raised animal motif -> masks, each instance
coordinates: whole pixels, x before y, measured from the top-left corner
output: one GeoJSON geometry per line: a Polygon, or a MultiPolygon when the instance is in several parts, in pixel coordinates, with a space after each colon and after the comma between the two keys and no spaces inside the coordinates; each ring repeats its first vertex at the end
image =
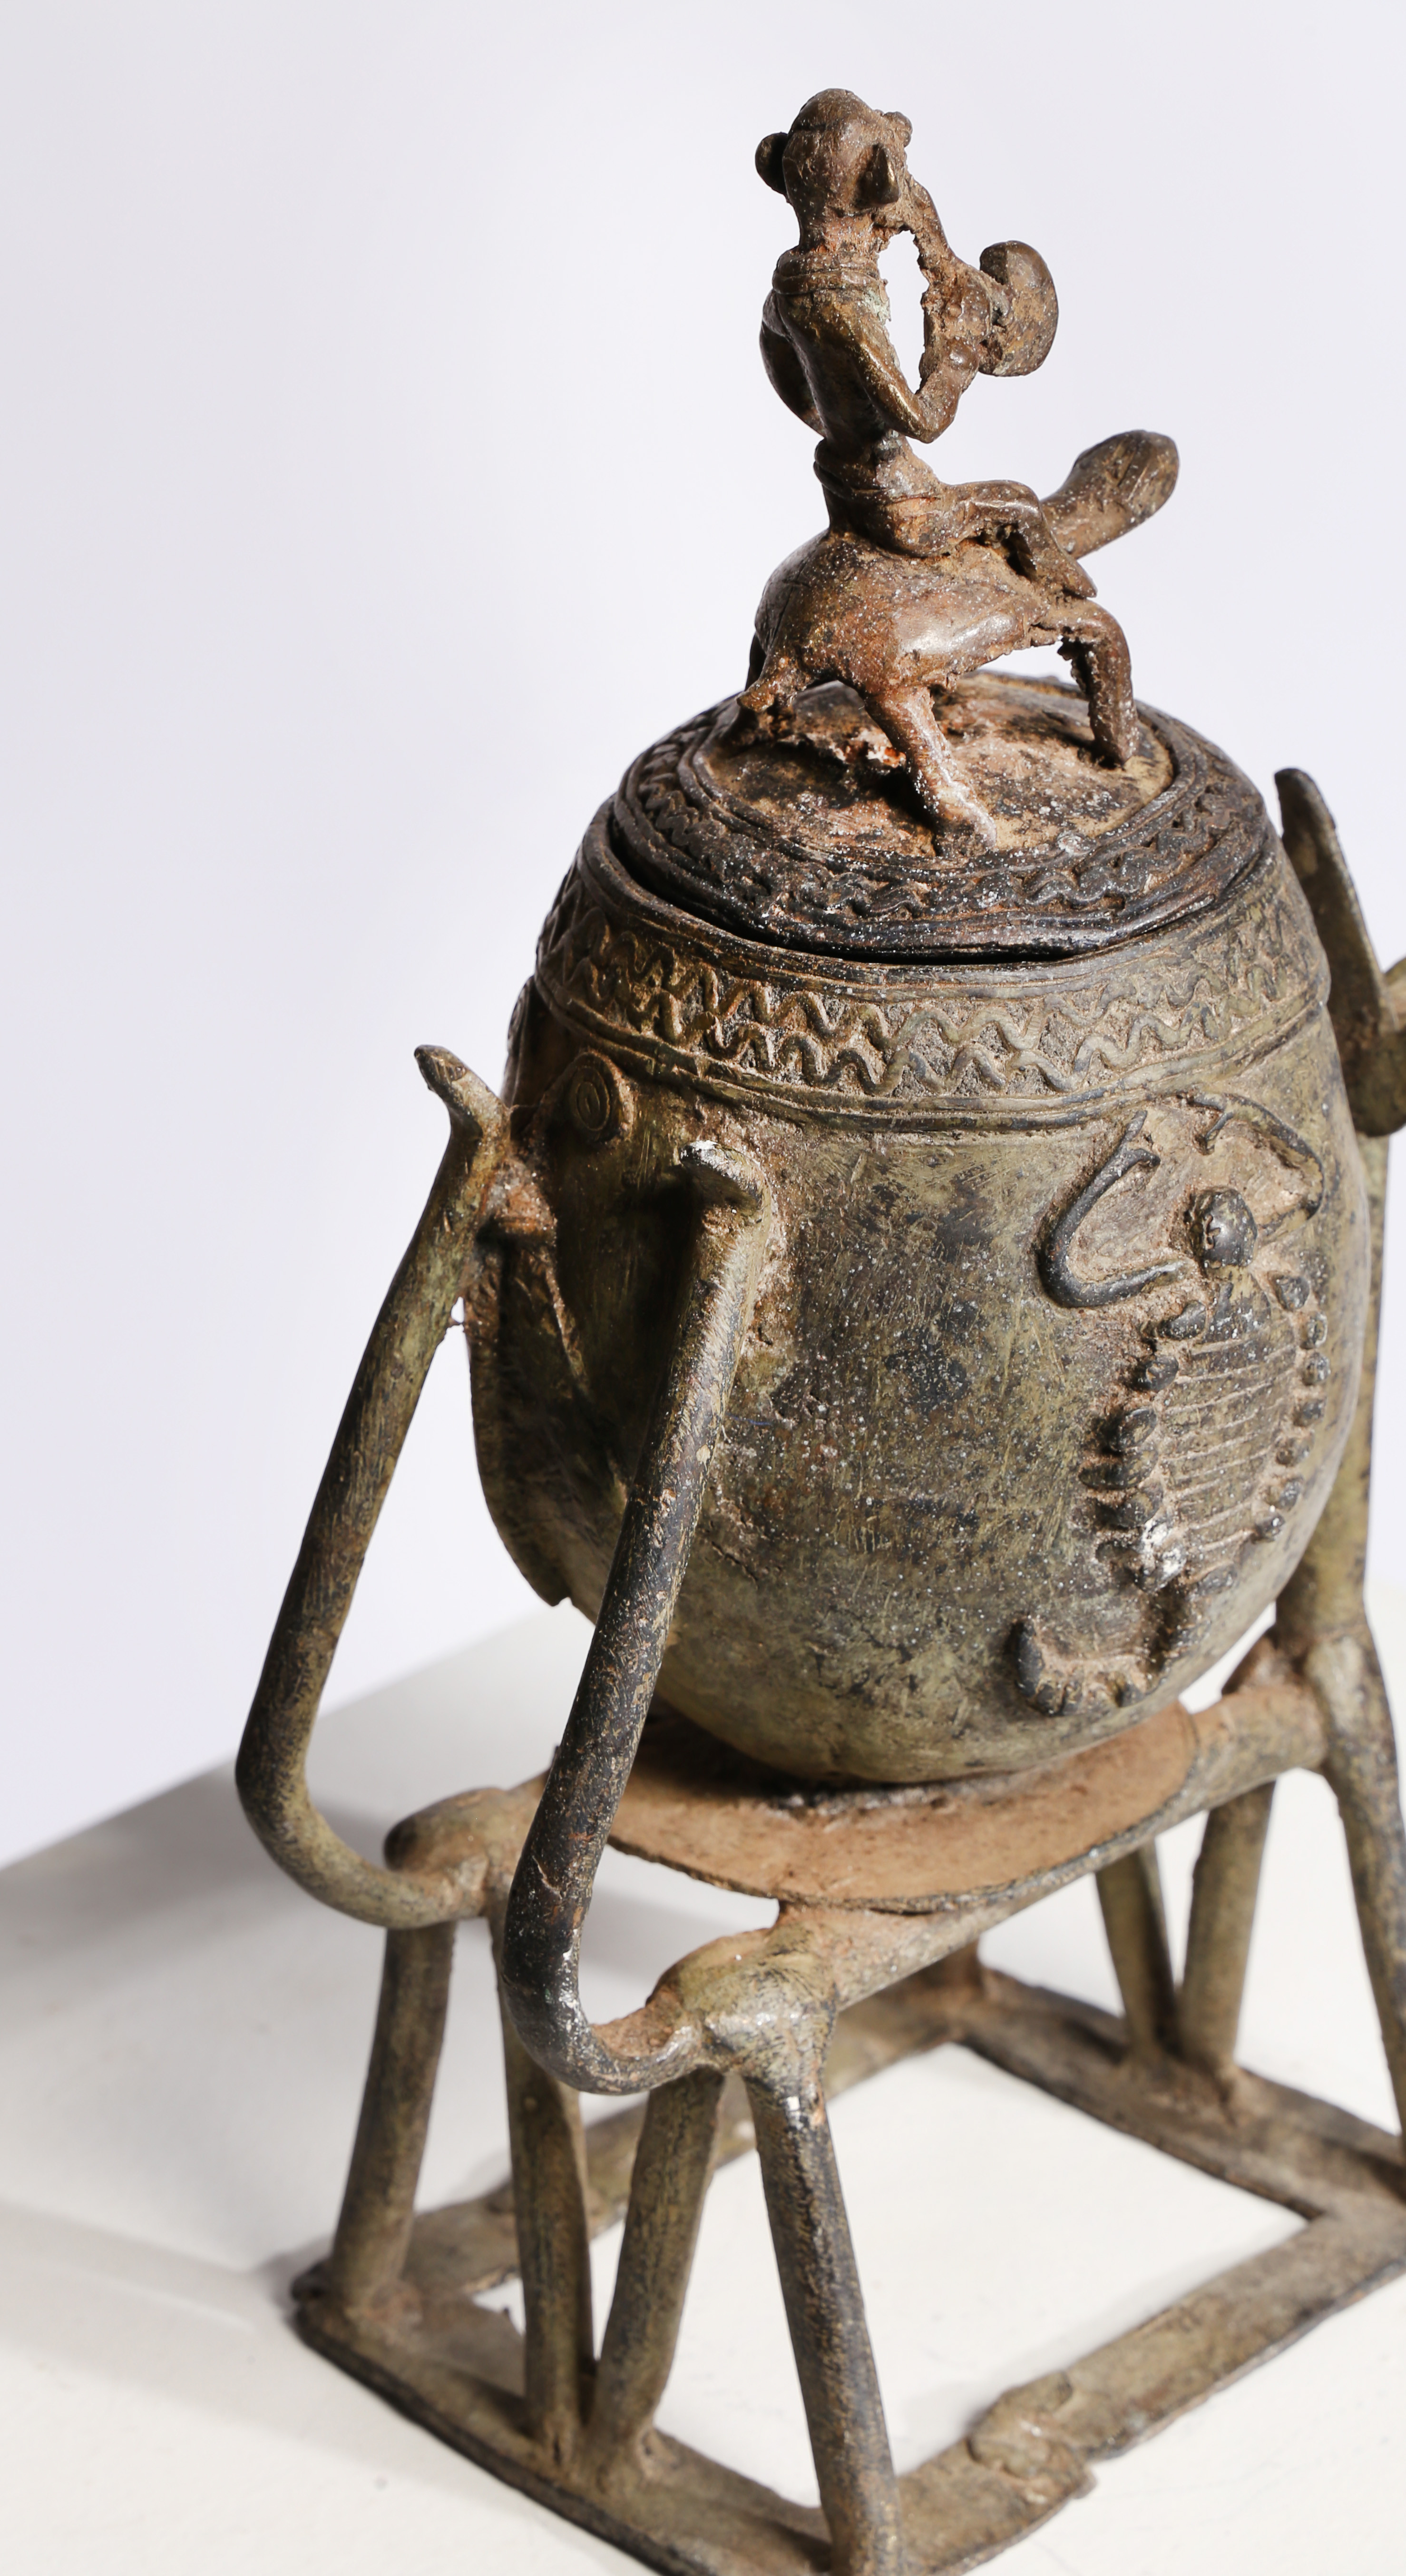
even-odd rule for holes
{"type": "Polygon", "coordinates": [[[1304,1494],[1304,1472],[1324,1415],[1328,1328],[1310,1262],[1297,1263],[1277,1249],[1284,1234],[1316,1213],[1324,1189],[1321,1164],[1305,1141],[1254,1102],[1200,1097],[1189,1105],[1213,1113],[1196,1144],[1207,1155],[1237,1126],[1253,1129],[1290,1181],[1289,1201],[1257,1218],[1243,1189],[1228,1183],[1190,1192],[1162,1257],[1108,1276],[1082,1276],[1074,1263],[1077,1238],[1102,1199],[1133,1173],[1156,1171],[1161,1158],[1146,1139],[1147,1112],[1136,1113],[1112,1152],[1053,1224],[1038,1257],[1043,1284],[1055,1303],[1084,1310],[1144,1299],[1141,1337],[1114,1407],[1091,1430],[1081,1476],[1088,1493],[1099,1558],[1116,1581],[1144,1595],[1141,1643],[1132,1655],[1101,1660],[1062,1655],[1034,1620],[1019,1623],[1013,1642],[1019,1686],[1041,1715],[1144,1697],[1159,1671],[1189,1650],[1221,1596],[1237,1586],[1247,1551],[1278,1537],[1304,1494]]]}

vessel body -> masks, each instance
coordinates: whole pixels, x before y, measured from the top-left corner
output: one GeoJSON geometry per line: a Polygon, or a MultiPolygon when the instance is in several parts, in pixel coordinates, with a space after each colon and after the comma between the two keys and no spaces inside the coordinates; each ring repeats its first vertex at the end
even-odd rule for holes
{"type": "Polygon", "coordinates": [[[1327,970],[1300,888],[1251,788],[1212,780],[1195,802],[1150,782],[1140,848],[1211,827],[1211,854],[1150,878],[1093,922],[1058,906],[1045,953],[951,954],[970,934],[878,957],[795,935],[805,875],[786,878],[787,936],[746,937],[730,920],[726,886],[704,914],[662,890],[627,795],[598,816],[550,918],[514,1030],[509,1077],[517,1161],[484,1227],[473,1336],[475,1423],[485,1488],[502,1536],[536,1588],[595,1613],[682,1290],[689,1212],[675,1176],[681,1146],[708,1136],[751,1158],[767,1182],[772,1218],[760,1284],[659,1687],[669,1704],[778,1772],[801,1779],[914,1783],[1020,1767],[1119,1730],[1185,1689],[1273,1600],[1301,1555],[1338,1463],[1355,1399],[1369,1276],[1362,1172],[1326,1009],[1327,970]]]}

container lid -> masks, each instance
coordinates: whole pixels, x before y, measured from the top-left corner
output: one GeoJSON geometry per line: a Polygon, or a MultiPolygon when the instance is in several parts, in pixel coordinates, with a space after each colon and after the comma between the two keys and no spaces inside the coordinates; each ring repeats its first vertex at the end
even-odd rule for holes
{"type": "Polygon", "coordinates": [[[742,738],[730,699],[651,747],[631,766],[613,803],[612,842],[628,872],[679,908],[767,944],[834,955],[892,961],[1077,956],[1122,941],[1214,905],[1274,842],[1272,828],[1256,788],[1219,750],[1179,722],[1142,707],[1137,752],[1124,768],[1106,766],[1094,745],[1082,695],[1057,683],[984,673],[944,691],[940,717],[956,768],[995,820],[995,846],[968,829],[934,824],[920,806],[898,754],[852,689],[830,682],[802,694],[787,739],[742,738]]]}

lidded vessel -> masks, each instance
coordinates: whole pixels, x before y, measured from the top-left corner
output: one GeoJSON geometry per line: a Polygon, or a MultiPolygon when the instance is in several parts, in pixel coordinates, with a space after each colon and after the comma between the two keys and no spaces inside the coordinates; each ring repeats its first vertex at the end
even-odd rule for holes
{"type": "Polygon", "coordinates": [[[909,443],[938,437],[975,373],[1026,373],[1048,354],[1058,310],[1045,263],[1021,242],[959,260],[906,160],[908,121],[829,90],[758,148],[757,167],[798,220],[763,311],[762,356],[780,398],[813,431],[829,526],[782,564],[762,594],[745,688],[642,755],[595,821],[550,915],[513,1030],[507,1088],[519,1188],[496,1187],[471,1300],[475,1417],[482,1478],[501,1534],[537,1589],[597,1613],[660,1381],[684,1331],[696,1247],[683,1167],[747,1170],[764,1250],[657,1683],[664,1702],[748,1755],[809,1778],[906,1784],[1023,1765],[1124,1727],[1189,1684],[1284,1587],[1332,1480],[1352,1416],[1369,1276],[1364,1190],[1327,1004],[1328,969],[1303,895],[1254,787],[1211,743],[1134,701],[1128,645],[1082,560],[1162,507],[1177,479],[1172,441],[1128,431],[1087,450],[1048,499],[1010,481],[944,486],[909,443]],[[889,338],[879,250],[908,231],[926,282],[920,383],[907,385],[889,338]],[[989,674],[990,662],[1029,644],[1058,644],[1078,688],[989,674]]]}
{"type": "Polygon", "coordinates": [[[1368,1271],[1361,1175],[1326,1005],[1328,970],[1304,898],[1254,787],[1217,749],[1174,721],[1141,709],[1135,757],[1116,773],[1098,764],[1076,692],[993,675],[952,691],[944,715],[956,763],[995,819],[999,838],[954,857],[852,691],[824,683],[803,700],[789,741],[737,743],[733,709],[714,710],[644,754],[593,824],[549,918],[513,1027],[507,1091],[527,1187],[499,1195],[477,1280],[472,1329],[475,1421],[482,1477],[500,1533],[535,1587],[595,1614],[679,1298],[687,1213],[671,1176],[681,1147],[704,1140],[753,1161],[772,1209],[762,1271],[661,1673],[662,1698],[716,1735],[783,1771],[823,1779],[912,1782],[1014,1767],[1119,1729],[1185,1688],[1284,1587],[1331,1482],[1353,1410],[1368,1271]]]}

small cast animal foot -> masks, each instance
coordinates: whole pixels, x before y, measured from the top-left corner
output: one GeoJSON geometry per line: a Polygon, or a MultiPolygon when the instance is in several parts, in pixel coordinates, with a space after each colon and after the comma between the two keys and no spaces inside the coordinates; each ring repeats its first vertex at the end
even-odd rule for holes
{"type": "Polygon", "coordinates": [[[775,739],[786,738],[794,729],[795,691],[770,685],[763,679],[739,693],[726,732],[740,746],[758,738],[775,739]]]}
{"type": "Polygon", "coordinates": [[[865,696],[870,712],[902,754],[922,806],[934,820],[948,828],[973,832],[987,847],[995,847],[998,836],[994,818],[961,781],[927,687],[917,686],[881,696],[865,696]]]}
{"type": "Polygon", "coordinates": [[[1062,1654],[1043,1635],[1037,1622],[1025,1617],[1014,1626],[1009,1643],[1018,1688],[1037,1714],[1047,1718],[1082,1711],[1094,1713],[1136,1703],[1148,1687],[1148,1677],[1127,1657],[1113,1657],[1105,1666],[1062,1654]]]}
{"type": "Polygon", "coordinates": [[[999,836],[994,818],[976,798],[929,783],[913,771],[914,781],[921,801],[933,820],[950,830],[964,830],[974,833],[986,847],[995,848],[999,836]]]}
{"type": "Polygon", "coordinates": [[[1126,642],[1116,622],[1103,611],[1094,608],[1079,622],[1094,631],[1068,633],[1057,649],[1070,665],[1076,682],[1088,704],[1090,726],[1096,748],[1110,765],[1125,767],[1134,757],[1138,747],[1139,727],[1126,642]]]}

